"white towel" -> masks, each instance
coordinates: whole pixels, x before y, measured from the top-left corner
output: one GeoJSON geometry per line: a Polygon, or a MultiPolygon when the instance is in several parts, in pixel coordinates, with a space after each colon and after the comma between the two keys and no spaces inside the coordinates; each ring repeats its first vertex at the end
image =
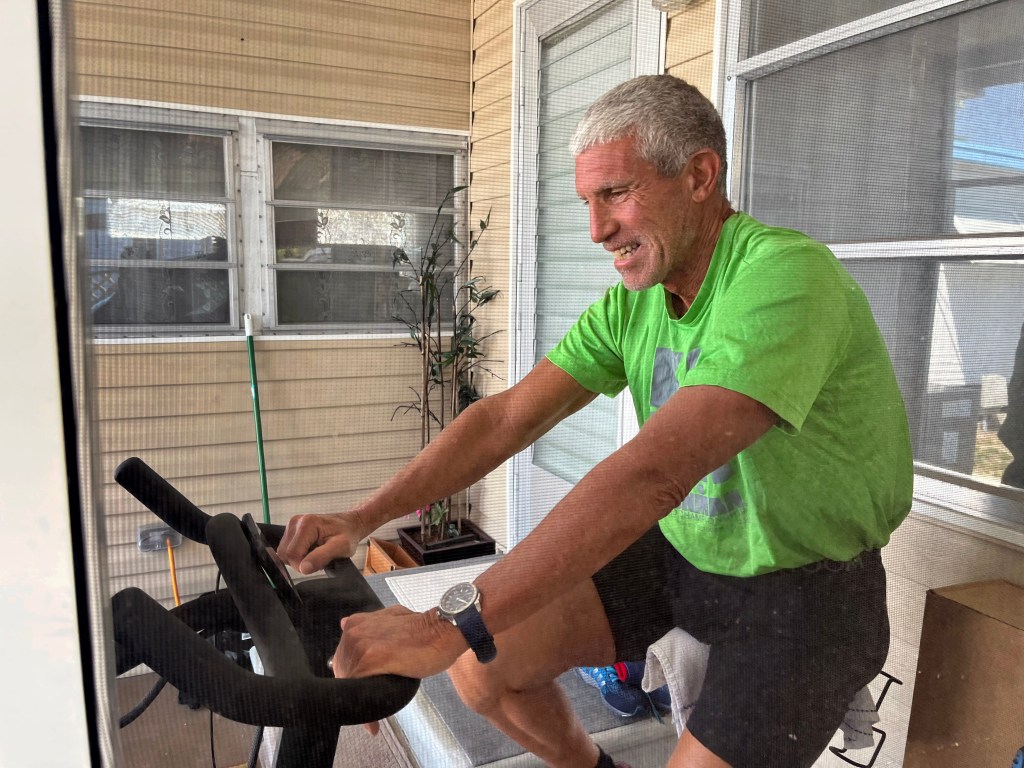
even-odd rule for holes
{"type": "Polygon", "coordinates": [[[644,676],[640,687],[649,693],[667,684],[671,700],[671,716],[677,735],[681,735],[688,717],[701,693],[711,646],[702,643],[680,628],[674,628],[648,648],[644,676]]]}
{"type": "MultiPolygon", "coordinates": [[[[680,628],[675,628],[648,648],[645,671],[641,687],[649,693],[667,684],[670,695],[672,721],[678,735],[682,734],[687,719],[700,696],[705,676],[710,646],[702,643],[680,628]]],[[[880,720],[870,691],[865,687],[857,693],[841,726],[844,737],[844,750],[857,749],[874,746],[872,726],[880,720]]]]}

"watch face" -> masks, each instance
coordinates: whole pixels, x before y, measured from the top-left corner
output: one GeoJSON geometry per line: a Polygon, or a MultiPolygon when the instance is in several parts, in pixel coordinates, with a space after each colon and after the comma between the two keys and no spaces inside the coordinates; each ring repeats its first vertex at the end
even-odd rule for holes
{"type": "Polygon", "coordinates": [[[478,593],[476,587],[471,583],[461,583],[450,588],[443,596],[438,607],[445,613],[449,615],[454,615],[459,613],[474,604],[478,593]]]}

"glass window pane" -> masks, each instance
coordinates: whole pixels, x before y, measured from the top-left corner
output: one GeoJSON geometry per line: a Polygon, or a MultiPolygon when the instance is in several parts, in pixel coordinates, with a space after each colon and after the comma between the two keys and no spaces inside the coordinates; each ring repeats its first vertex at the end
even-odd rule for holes
{"type": "MultiPolygon", "coordinates": [[[[443,233],[454,225],[454,216],[390,211],[367,211],[327,208],[294,208],[277,206],[274,211],[274,226],[277,263],[323,263],[392,266],[394,250],[402,247],[415,262],[428,240],[432,226],[443,233]]],[[[454,258],[454,248],[450,243],[445,249],[443,258],[451,262],[454,258]]]]}
{"type": "Polygon", "coordinates": [[[786,44],[903,4],[907,0],[833,0],[824,4],[818,0],[758,0],[749,5],[748,30],[748,56],[753,56],[786,44]]]}
{"type": "MultiPolygon", "coordinates": [[[[425,206],[435,208],[439,205],[453,185],[454,174],[453,157],[449,155],[436,155],[420,153],[389,152],[387,159],[388,186],[387,205],[425,206]]],[[[455,201],[449,200],[445,205],[452,206],[455,201]]]]}
{"type": "Polygon", "coordinates": [[[178,269],[139,267],[110,268],[97,266],[90,269],[90,299],[94,325],[173,324],[226,324],[229,320],[230,305],[229,294],[229,275],[227,269],[178,269]]]}
{"type": "Polygon", "coordinates": [[[85,249],[89,259],[136,259],[164,261],[227,261],[227,206],[223,204],[159,200],[87,198],[85,202],[85,249]]]}
{"type": "MultiPolygon", "coordinates": [[[[350,323],[381,325],[395,325],[399,316],[409,317],[409,306],[415,306],[418,302],[416,285],[409,275],[398,271],[341,271],[277,270],[277,283],[278,323],[283,324],[350,323]]],[[[451,304],[451,286],[449,282],[442,298],[444,302],[451,304]]]]}
{"type": "Polygon", "coordinates": [[[151,196],[202,196],[222,198],[226,196],[223,137],[216,136],[97,127],[82,127],[82,143],[84,183],[86,191],[151,196]]]}
{"type": "Polygon", "coordinates": [[[385,152],[377,150],[273,142],[272,155],[275,199],[345,204],[358,203],[369,206],[385,204],[385,152]]]}
{"type": "Polygon", "coordinates": [[[453,184],[453,157],[449,155],[389,151],[344,147],[274,142],[272,148],[275,199],[326,203],[334,206],[357,205],[361,207],[437,206],[453,184]]]}
{"type": "Polygon", "coordinates": [[[826,55],[757,80],[749,86],[751,112],[744,208],[768,223],[796,228],[829,242],[969,236],[981,233],[1024,233],[1024,46],[1024,36],[1019,35],[1024,0],[1008,0],[826,55]]]}
{"type": "Polygon", "coordinates": [[[868,259],[844,260],[844,264],[865,290],[890,350],[910,417],[916,461],[971,476],[983,481],[1024,487],[1024,300],[1024,261],[958,261],[868,259]],[[1016,470],[1010,467],[1016,455],[1016,470]]]}

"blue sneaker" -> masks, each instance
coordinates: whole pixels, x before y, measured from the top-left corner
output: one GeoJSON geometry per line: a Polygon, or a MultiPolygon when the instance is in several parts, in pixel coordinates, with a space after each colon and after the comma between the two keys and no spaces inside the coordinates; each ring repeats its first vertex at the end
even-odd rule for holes
{"type": "MultiPolygon", "coordinates": [[[[622,683],[641,688],[645,670],[645,662],[618,662],[613,667],[622,683]]],[[[651,705],[660,712],[671,712],[671,699],[667,684],[666,685],[646,694],[649,698],[651,705]]]]}
{"type": "Polygon", "coordinates": [[[582,680],[589,685],[598,689],[605,704],[617,714],[623,717],[631,717],[644,714],[648,711],[648,701],[647,696],[638,685],[626,684],[620,679],[615,667],[611,666],[603,667],[581,667],[577,668],[578,673],[582,680]]]}

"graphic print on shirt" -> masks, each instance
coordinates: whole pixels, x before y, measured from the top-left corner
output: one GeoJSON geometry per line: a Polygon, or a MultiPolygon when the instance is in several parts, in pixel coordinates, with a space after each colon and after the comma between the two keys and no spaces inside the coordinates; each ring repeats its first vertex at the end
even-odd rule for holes
{"type": "MultiPolygon", "coordinates": [[[[700,481],[683,501],[678,509],[709,517],[717,517],[724,514],[742,511],[746,505],[740,491],[739,476],[733,465],[734,459],[715,470],[700,481]]],[[[686,352],[681,352],[659,346],[655,352],[651,383],[650,413],[664,405],[680,386],[678,371],[685,356],[685,371],[691,371],[699,359],[701,351],[699,347],[686,352]]]]}

